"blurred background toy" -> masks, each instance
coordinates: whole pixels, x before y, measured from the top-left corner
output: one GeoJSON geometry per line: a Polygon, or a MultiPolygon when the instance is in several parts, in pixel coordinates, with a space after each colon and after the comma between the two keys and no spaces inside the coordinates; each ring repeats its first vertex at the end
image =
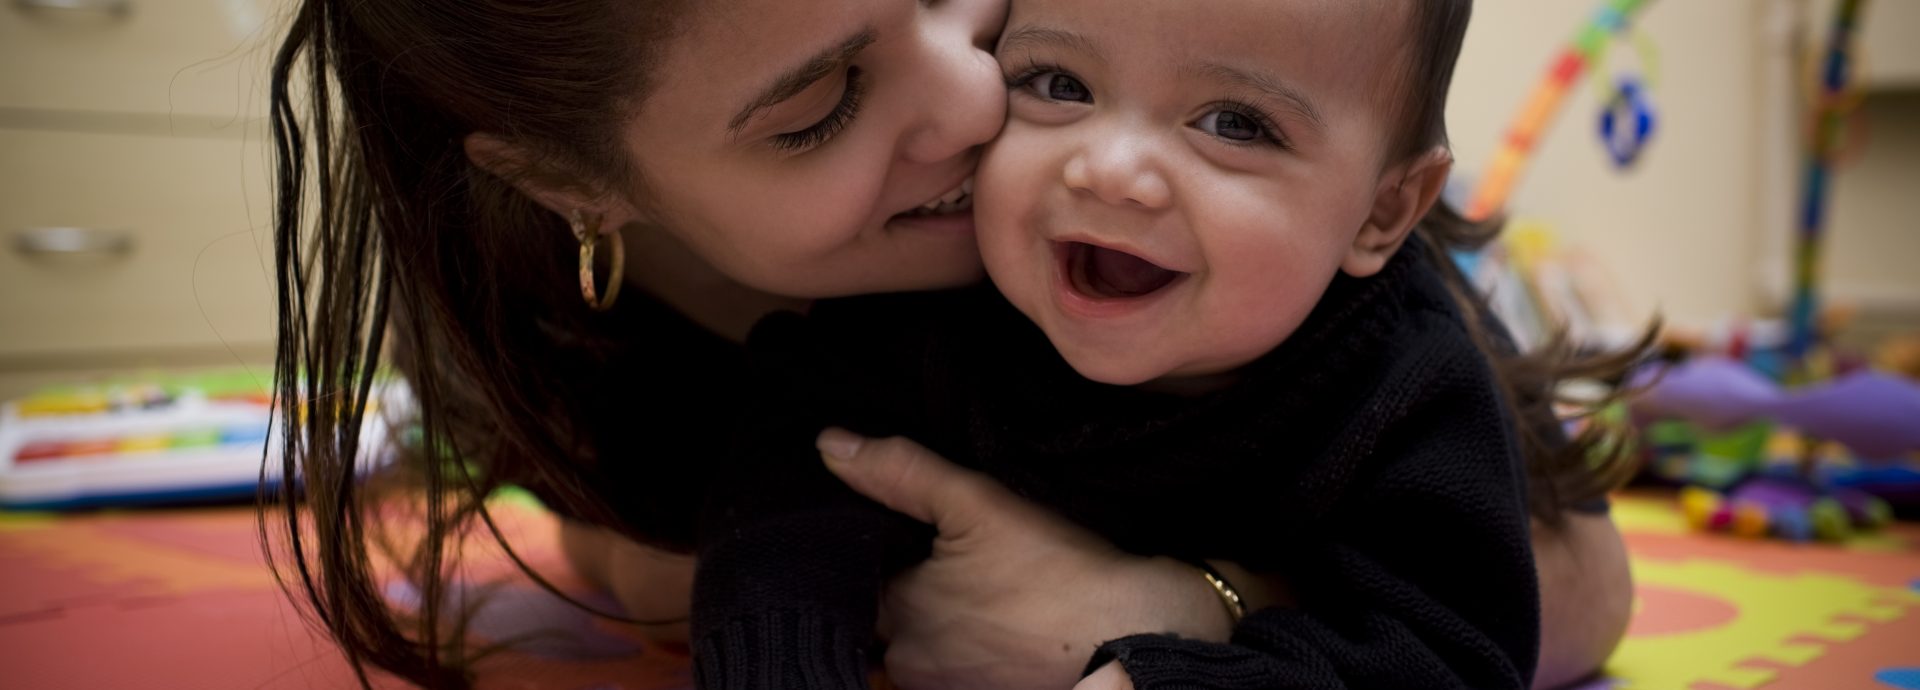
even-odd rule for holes
{"type": "MultiPolygon", "coordinates": [[[[1464,213],[1469,219],[1488,219],[1503,210],[1537,144],[1560,111],[1565,98],[1587,71],[1603,62],[1611,44],[1630,30],[1634,17],[1649,4],[1648,0],[1607,0],[1552,62],[1547,72],[1509,126],[1501,147],[1481,176],[1464,213]]],[[[1653,130],[1652,116],[1639,78],[1621,78],[1619,98],[1610,99],[1601,116],[1603,140],[1611,152],[1617,147],[1616,161],[1624,157],[1623,167],[1636,158],[1653,130]],[[1625,106],[1627,126],[1622,127],[1613,121],[1623,118],[1614,111],[1625,106]]]]}
{"type": "MultiPolygon", "coordinates": [[[[1600,415],[1577,422],[1630,424],[1640,432],[1649,475],[1688,487],[1681,500],[1690,522],[1699,528],[1795,540],[1837,539],[1885,524],[1895,508],[1886,499],[1909,501],[1920,491],[1914,457],[1920,447],[1920,338],[1889,342],[1874,359],[1835,346],[1832,337],[1852,320],[1852,310],[1823,304],[1819,269],[1835,169],[1845,158],[1843,150],[1863,145],[1865,127],[1853,117],[1866,98],[1854,79],[1858,62],[1854,39],[1863,18],[1864,0],[1840,0],[1832,10],[1807,106],[1800,207],[1794,226],[1789,302],[1779,320],[1737,319],[1712,334],[1669,333],[1667,357],[1627,383],[1644,389],[1627,414],[1600,415]]],[[[1600,90],[1600,141],[1615,169],[1626,170],[1638,162],[1658,126],[1651,91],[1658,78],[1658,52],[1632,25],[1649,2],[1608,0],[1560,53],[1511,124],[1465,207],[1471,219],[1500,217],[1529,159],[1571,90],[1589,73],[1600,90]]],[[[1580,253],[1559,245],[1551,224],[1523,217],[1506,223],[1503,239],[1480,253],[1458,257],[1524,348],[1563,330],[1576,343],[1614,347],[1631,337],[1612,288],[1580,253]]]]}

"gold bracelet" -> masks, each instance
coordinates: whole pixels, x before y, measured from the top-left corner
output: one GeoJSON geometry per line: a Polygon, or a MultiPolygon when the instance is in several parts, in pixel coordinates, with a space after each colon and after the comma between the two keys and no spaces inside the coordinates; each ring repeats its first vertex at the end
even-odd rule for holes
{"type": "Polygon", "coordinates": [[[1224,576],[1203,560],[1196,560],[1188,562],[1199,570],[1207,582],[1214,590],[1227,610],[1233,624],[1237,625],[1246,615],[1246,607],[1239,593],[1224,576]]]}

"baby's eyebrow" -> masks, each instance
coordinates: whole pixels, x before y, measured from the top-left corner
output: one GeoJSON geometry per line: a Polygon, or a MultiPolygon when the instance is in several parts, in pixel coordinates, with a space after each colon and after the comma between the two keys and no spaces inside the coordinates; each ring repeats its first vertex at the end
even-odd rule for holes
{"type": "Polygon", "coordinates": [[[1020,26],[1005,33],[1002,38],[998,49],[999,53],[1009,53],[1020,50],[1029,50],[1044,47],[1064,47],[1097,59],[1102,55],[1096,43],[1085,36],[1068,30],[1039,26],[1020,26]]]}
{"type": "Polygon", "coordinates": [[[1325,131],[1325,123],[1314,104],[1304,93],[1281,80],[1260,72],[1244,70],[1230,66],[1207,62],[1198,68],[1198,72],[1205,77],[1254,91],[1266,97],[1285,103],[1296,111],[1316,129],[1325,131]]]}

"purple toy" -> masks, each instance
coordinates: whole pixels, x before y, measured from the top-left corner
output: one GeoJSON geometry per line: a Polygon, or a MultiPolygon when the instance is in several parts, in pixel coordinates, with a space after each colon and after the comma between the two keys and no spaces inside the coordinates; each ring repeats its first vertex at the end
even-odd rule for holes
{"type": "Polygon", "coordinates": [[[1731,429],[1763,416],[1763,411],[1775,405],[1782,396],[1779,386],[1741,362],[1719,357],[1703,357],[1667,367],[1663,370],[1643,369],[1631,384],[1641,388],[1651,381],[1655,384],[1633,401],[1635,412],[1654,418],[1682,419],[1710,430],[1721,431],[1731,429]]]}
{"type": "Polygon", "coordinates": [[[1875,372],[1860,370],[1832,382],[1792,391],[1782,391],[1779,386],[1743,364],[1724,358],[1701,358],[1635,377],[1638,384],[1660,376],[1633,407],[1644,418],[1681,419],[1710,430],[1727,430],[1752,421],[1772,420],[1812,436],[1840,442],[1865,459],[1890,460],[1902,453],[1920,450],[1920,384],[1875,372]]]}
{"type": "Polygon", "coordinates": [[[1840,442],[1864,458],[1880,460],[1890,459],[1901,453],[1920,449],[1920,386],[1910,381],[1864,370],[1831,382],[1799,391],[1775,404],[1770,415],[1782,423],[1815,435],[1840,442]]]}

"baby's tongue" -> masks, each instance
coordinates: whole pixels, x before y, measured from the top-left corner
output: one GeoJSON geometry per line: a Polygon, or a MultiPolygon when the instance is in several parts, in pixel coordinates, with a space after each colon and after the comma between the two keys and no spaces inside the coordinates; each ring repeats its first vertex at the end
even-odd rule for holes
{"type": "Polygon", "coordinates": [[[1143,296],[1164,287],[1178,277],[1179,273],[1163,268],[1134,255],[1095,246],[1089,245],[1086,267],[1086,284],[1097,296],[1122,298],[1143,296]]]}

